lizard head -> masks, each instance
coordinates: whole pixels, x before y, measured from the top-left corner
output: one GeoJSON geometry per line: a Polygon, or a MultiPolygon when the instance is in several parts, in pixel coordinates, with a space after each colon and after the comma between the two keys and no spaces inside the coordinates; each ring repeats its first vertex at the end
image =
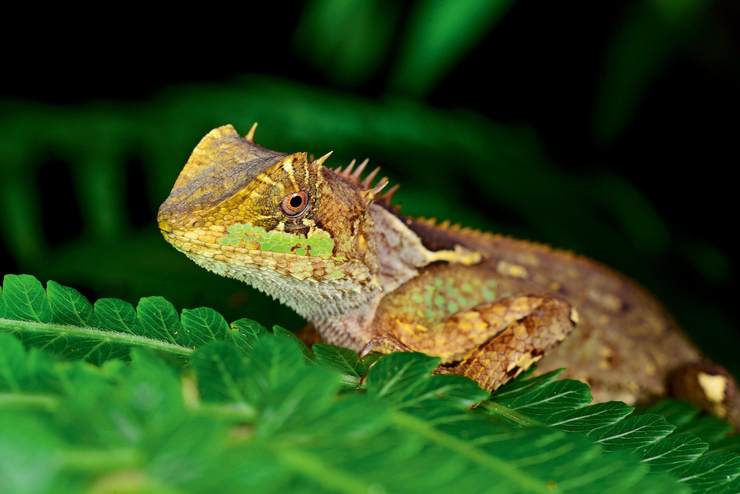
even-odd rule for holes
{"type": "Polygon", "coordinates": [[[312,160],[304,153],[284,154],[253,144],[253,129],[242,138],[230,124],[212,130],[200,141],[177,179],[169,196],[160,207],[157,219],[161,231],[166,240],[198,264],[218,274],[238,279],[265,291],[292,306],[300,313],[306,313],[305,307],[296,306],[317,301],[310,291],[323,290],[329,294],[343,287],[356,291],[360,286],[372,284],[377,264],[371,243],[366,240],[366,230],[372,227],[368,207],[387,180],[383,180],[375,187],[370,187],[372,179],[359,182],[361,170],[338,172],[322,166],[329,155],[312,160]],[[307,300],[296,302],[301,293],[305,293],[307,300]],[[291,290],[290,298],[284,293],[291,290]]]}

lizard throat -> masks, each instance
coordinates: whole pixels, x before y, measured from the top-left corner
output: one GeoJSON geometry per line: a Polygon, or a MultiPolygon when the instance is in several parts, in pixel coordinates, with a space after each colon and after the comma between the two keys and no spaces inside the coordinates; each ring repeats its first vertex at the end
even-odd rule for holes
{"type": "Polygon", "coordinates": [[[278,300],[318,327],[326,325],[330,321],[364,306],[379,292],[380,288],[370,275],[366,267],[361,263],[354,261],[337,264],[330,260],[317,257],[295,256],[291,254],[236,249],[201,241],[168,231],[163,231],[166,240],[198,265],[218,275],[239,280],[278,300]],[[331,274],[341,270],[343,275],[341,279],[332,279],[331,274]]]}

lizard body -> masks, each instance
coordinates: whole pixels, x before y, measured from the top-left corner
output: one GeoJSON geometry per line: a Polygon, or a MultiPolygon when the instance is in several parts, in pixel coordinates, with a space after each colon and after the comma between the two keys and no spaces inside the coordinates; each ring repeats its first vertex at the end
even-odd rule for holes
{"type": "Polygon", "coordinates": [[[568,376],[588,382],[597,401],[620,400],[629,403],[646,402],[667,394],[672,375],[680,395],[737,423],[734,382],[724,369],[701,361],[701,355],[658,302],[633,281],[589,259],[542,245],[427,220],[405,217],[389,203],[395,189],[381,195],[388,179],[373,183],[377,170],[363,179],[365,164],[332,170],[324,166],[328,155],[312,161],[305,153],[283,154],[253,144],[254,128],[243,138],[229,125],[212,130],[198,144],[157,215],[164,238],[198,264],[218,274],[239,279],[275,297],[306,318],[326,341],[361,351],[421,351],[442,358],[440,370],[469,376],[491,391],[538,361],[538,372],[564,367],[568,376]]]}

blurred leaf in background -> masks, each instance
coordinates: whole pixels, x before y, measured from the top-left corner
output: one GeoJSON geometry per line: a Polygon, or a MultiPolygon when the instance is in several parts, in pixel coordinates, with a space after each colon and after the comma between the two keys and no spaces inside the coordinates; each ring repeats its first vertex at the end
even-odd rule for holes
{"type": "MultiPolygon", "coordinates": [[[[442,0],[429,0],[415,3],[408,27],[402,41],[401,50],[390,82],[391,88],[401,93],[416,97],[426,95],[442,77],[448,74],[469,49],[473,47],[507,10],[514,0],[457,0],[453,2],[442,0]]],[[[490,70],[495,71],[495,64],[490,64],[490,70]]]]}
{"type": "Polygon", "coordinates": [[[650,82],[666,65],[676,50],[682,48],[694,38],[707,21],[706,14],[711,2],[702,0],[642,0],[632,4],[627,10],[624,20],[615,32],[605,57],[603,78],[600,85],[594,118],[594,132],[598,140],[605,143],[612,142],[629,122],[650,82]]]}

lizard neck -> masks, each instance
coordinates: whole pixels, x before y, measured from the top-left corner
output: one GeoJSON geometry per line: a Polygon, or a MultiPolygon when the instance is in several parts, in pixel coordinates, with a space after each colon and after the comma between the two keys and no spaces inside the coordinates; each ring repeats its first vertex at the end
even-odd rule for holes
{"type": "Polygon", "coordinates": [[[372,338],[372,324],[378,304],[384,295],[391,292],[419,274],[417,269],[431,262],[429,251],[422,245],[419,236],[410,229],[396,216],[381,206],[372,203],[369,208],[368,226],[365,231],[374,260],[371,268],[377,289],[370,292],[362,292],[364,297],[350,296],[354,303],[337,313],[315,319],[309,318],[324,339],[331,343],[359,350],[372,338]]]}

